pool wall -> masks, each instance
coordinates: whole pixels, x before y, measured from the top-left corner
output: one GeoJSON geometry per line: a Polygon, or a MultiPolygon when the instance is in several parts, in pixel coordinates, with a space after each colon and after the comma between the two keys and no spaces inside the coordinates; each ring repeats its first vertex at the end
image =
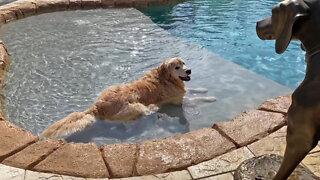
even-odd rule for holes
{"type": "MultiPolygon", "coordinates": [[[[252,143],[285,126],[286,122],[286,112],[291,103],[291,95],[287,95],[269,100],[263,103],[258,109],[245,112],[235,117],[232,121],[216,123],[213,127],[204,128],[180,135],[170,137],[163,139],[158,139],[145,141],[140,144],[132,143],[127,143],[97,146],[92,143],[68,143],[62,140],[39,140],[39,138],[31,133],[16,126],[7,121],[1,110],[0,113],[0,163],[5,165],[24,169],[34,171],[67,175],[88,178],[118,178],[156,174],[186,169],[188,167],[205,161],[252,143]]],[[[0,7],[0,24],[4,24],[28,16],[57,11],[73,9],[86,9],[112,7],[120,8],[158,5],[170,3],[175,3],[178,1],[140,0],[58,0],[42,0],[38,1],[32,0],[23,0],[14,2],[0,7]]],[[[4,86],[5,73],[9,66],[9,56],[4,44],[0,41],[0,64],[1,90],[4,86]]],[[[2,95],[1,105],[3,106],[4,98],[2,95]]]]}

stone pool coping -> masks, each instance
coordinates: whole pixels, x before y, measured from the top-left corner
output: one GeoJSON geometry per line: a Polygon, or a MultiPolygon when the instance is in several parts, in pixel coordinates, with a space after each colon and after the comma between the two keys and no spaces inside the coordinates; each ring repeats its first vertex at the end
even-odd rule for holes
{"type": "MultiPolygon", "coordinates": [[[[14,125],[5,119],[3,113],[0,108],[0,170],[9,167],[16,167],[14,171],[23,171],[23,179],[32,179],[38,171],[41,176],[46,176],[50,173],[85,178],[121,178],[137,176],[148,179],[152,177],[165,178],[197,179],[211,176],[214,170],[206,170],[200,166],[208,160],[217,163],[215,159],[232,154],[232,158],[239,153],[248,157],[253,157],[253,150],[248,147],[274,132],[286,126],[286,112],[291,103],[291,94],[264,101],[257,110],[247,111],[235,117],[232,121],[215,123],[212,127],[196,130],[185,134],[159,139],[144,141],[139,145],[135,143],[127,143],[97,146],[92,143],[85,144],[81,143],[70,143],[60,140],[47,140],[41,141],[33,134],[14,125]],[[211,172],[204,175],[199,175],[199,172],[211,172]],[[173,174],[166,174],[173,171],[173,174]]],[[[45,13],[66,10],[102,8],[108,8],[113,7],[118,8],[151,6],[179,2],[176,0],[22,0],[0,6],[0,25],[29,16],[45,13]]],[[[0,40],[0,76],[2,87],[6,76],[6,72],[9,66],[9,56],[4,44],[0,40]]],[[[228,165],[226,172],[217,167],[217,171],[215,175],[232,176],[231,172],[238,163],[246,158],[241,158],[228,165]]],[[[2,96],[1,105],[5,102],[2,96]]]]}

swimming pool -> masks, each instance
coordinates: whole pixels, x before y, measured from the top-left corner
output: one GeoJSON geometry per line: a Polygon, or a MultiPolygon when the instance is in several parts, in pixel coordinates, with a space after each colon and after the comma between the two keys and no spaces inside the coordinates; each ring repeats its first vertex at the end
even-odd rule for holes
{"type": "Polygon", "coordinates": [[[75,111],[80,112],[89,108],[103,89],[111,86],[129,82],[141,77],[146,72],[160,65],[164,60],[174,57],[180,57],[185,60],[187,66],[192,69],[191,81],[187,82],[186,86],[192,88],[208,88],[208,94],[186,94],[188,98],[203,96],[215,96],[218,100],[214,103],[192,106],[185,104],[181,107],[170,105],[164,107],[160,112],[145,116],[139,120],[129,123],[106,121],[99,121],[89,128],[67,138],[68,141],[79,142],[94,142],[99,145],[123,142],[140,142],[148,139],[163,138],[187,132],[205,127],[210,127],[216,122],[229,120],[246,110],[256,109],[259,104],[270,98],[290,93],[291,89],[255,74],[242,67],[224,59],[209,51],[195,44],[174,36],[156,25],[146,16],[137,10],[131,8],[127,9],[102,9],[98,10],[57,12],[30,17],[4,25],[0,30],[0,36],[6,45],[12,61],[5,90],[7,119],[13,123],[38,135],[50,125],[75,111]]]}
{"type": "Polygon", "coordinates": [[[255,30],[256,22],[266,17],[271,15],[271,11],[272,7],[282,1],[276,0],[192,0],[173,6],[167,6],[139,9],[148,16],[158,25],[172,34],[197,44],[223,57],[265,77],[273,80],[283,85],[294,88],[304,79],[306,65],[304,59],[304,53],[300,48],[300,43],[296,42],[292,42],[286,52],[281,55],[276,54],[274,48],[274,41],[263,41],[258,38],[255,30]]]}

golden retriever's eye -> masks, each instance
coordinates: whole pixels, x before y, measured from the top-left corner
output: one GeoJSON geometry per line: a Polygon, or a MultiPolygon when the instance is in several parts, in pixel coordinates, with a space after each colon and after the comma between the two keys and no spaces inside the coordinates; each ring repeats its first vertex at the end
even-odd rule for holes
{"type": "Polygon", "coordinates": [[[177,70],[181,67],[176,66],[178,67],[175,67],[176,71],[177,70]]]}

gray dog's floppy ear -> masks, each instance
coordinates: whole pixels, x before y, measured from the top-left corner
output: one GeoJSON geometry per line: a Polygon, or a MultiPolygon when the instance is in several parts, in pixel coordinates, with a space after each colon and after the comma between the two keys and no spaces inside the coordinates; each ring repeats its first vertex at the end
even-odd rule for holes
{"type": "Polygon", "coordinates": [[[280,18],[279,20],[280,26],[284,28],[283,29],[282,31],[276,39],[276,46],[275,44],[276,52],[279,54],[283,53],[287,48],[291,40],[293,27],[296,21],[301,18],[308,16],[309,7],[307,5],[303,0],[287,0],[277,5],[275,8],[279,8],[280,10],[281,15],[285,17],[280,18]]]}

